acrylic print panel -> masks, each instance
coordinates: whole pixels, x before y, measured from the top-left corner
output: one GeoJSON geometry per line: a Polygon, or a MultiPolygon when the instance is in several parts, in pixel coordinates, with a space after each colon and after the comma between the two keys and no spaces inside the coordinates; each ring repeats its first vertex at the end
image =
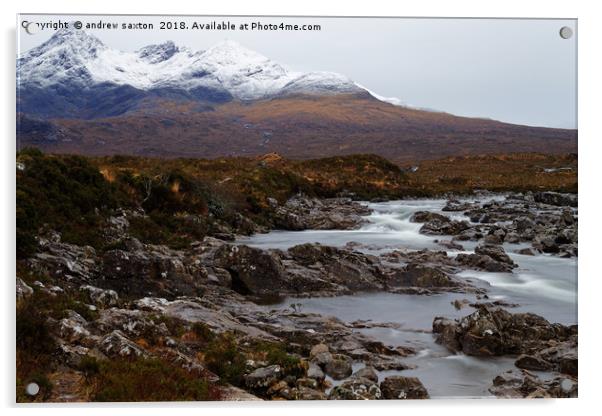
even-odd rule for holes
{"type": "Polygon", "coordinates": [[[17,402],[36,402],[381,399],[577,397],[577,166],[576,71],[577,27],[576,20],[178,16],[19,15],[17,69],[17,273],[16,288],[17,402]]]}

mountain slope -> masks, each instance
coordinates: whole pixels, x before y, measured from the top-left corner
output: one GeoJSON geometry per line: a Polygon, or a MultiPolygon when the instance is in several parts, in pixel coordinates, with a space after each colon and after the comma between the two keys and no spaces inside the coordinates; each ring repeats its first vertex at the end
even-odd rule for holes
{"type": "Polygon", "coordinates": [[[358,153],[374,153],[399,163],[450,156],[518,152],[577,153],[577,131],[554,129],[520,126],[489,120],[461,117],[439,112],[418,110],[388,103],[393,99],[382,98],[343,75],[329,72],[294,72],[260,54],[231,41],[222,42],[204,51],[193,51],[170,42],[144,47],[135,52],[124,52],[111,49],[94,37],[80,30],[60,30],[48,41],[24,54],[17,62],[18,88],[17,106],[18,110],[17,134],[20,147],[31,145],[53,152],[99,155],[126,154],[163,157],[194,157],[251,156],[274,152],[290,158],[311,158],[358,153]]]}
{"type": "Polygon", "coordinates": [[[468,155],[518,152],[577,153],[577,131],[512,125],[489,120],[458,117],[449,114],[409,109],[354,95],[340,95],[326,97],[296,96],[243,103],[235,102],[213,106],[200,107],[198,103],[153,99],[137,111],[118,116],[92,120],[68,119],[56,119],[43,130],[53,132],[47,135],[31,132],[20,134],[21,146],[33,145],[50,152],[98,155],[125,154],[161,157],[191,157],[250,156],[276,152],[290,158],[309,158],[360,153],[374,153],[399,163],[440,158],[453,155],[468,155]]]}
{"type": "Polygon", "coordinates": [[[140,99],[168,95],[173,98],[219,103],[232,100],[253,100],[277,96],[301,94],[369,93],[345,76],[329,72],[314,72],[306,73],[294,72],[256,52],[246,48],[233,41],[224,41],[204,51],[195,51],[178,47],[172,42],[146,46],[135,52],[124,52],[109,48],[95,37],[81,30],[71,29],[62,29],[46,42],[24,54],[17,62],[17,72],[19,88],[19,111],[46,117],[93,118],[121,114],[135,107],[140,99]],[[121,103],[111,114],[97,105],[99,93],[110,105],[121,103]]]}

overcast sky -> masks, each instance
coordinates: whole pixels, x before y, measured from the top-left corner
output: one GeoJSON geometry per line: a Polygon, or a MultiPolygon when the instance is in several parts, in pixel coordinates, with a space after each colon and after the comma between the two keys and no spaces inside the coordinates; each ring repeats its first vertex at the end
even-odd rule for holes
{"type": "MultiPolygon", "coordinates": [[[[294,70],[305,71],[326,70],[344,74],[363,86],[382,96],[398,98],[409,105],[439,110],[459,115],[490,118],[520,124],[554,127],[576,128],[576,71],[577,35],[565,41],[558,35],[561,26],[569,26],[576,32],[576,20],[431,19],[365,18],[172,17],[168,19],[151,16],[44,16],[22,15],[21,20],[44,22],[70,21],[132,23],[139,22],[154,23],[155,30],[124,31],[120,30],[90,30],[108,46],[128,52],[150,44],[173,40],[176,44],[198,50],[206,49],[224,39],[234,40],[294,70]],[[164,20],[206,23],[213,21],[229,21],[235,24],[257,22],[279,24],[320,24],[322,30],[313,32],[253,31],[159,30],[159,22],[164,20]]],[[[19,52],[23,52],[47,40],[55,32],[47,30],[30,35],[18,27],[19,52]]]]}

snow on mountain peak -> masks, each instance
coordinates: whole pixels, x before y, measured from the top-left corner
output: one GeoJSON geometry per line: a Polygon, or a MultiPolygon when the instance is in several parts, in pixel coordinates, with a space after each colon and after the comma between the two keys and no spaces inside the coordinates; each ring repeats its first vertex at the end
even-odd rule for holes
{"type": "Polygon", "coordinates": [[[162,62],[171,58],[175,54],[179,52],[179,48],[171,41],[167,41],[161,44],[149,45],[138,50],[137,53],[139,58],[151,64],[162,62]]]}
{"type": "Polygon", "coordinates": [[[49,40],[25,53],[17,62],[17,75],[19,82],[37,85],[42,87],[62,83],[66,81],[81,85],[87,85],[92,81],[92,77],[86,66],[87,62],[98,59],[100,53],[108,49],[98,38],[81,30],[69,28],[64,28],[57,31],[49,40]]]}
{"type": "Polygon", "coordinates": [[[83,88],[105,83],[119,85],[127,85],[144,90],[159,88],[172,88],[193,91],[199,88],[222,92],[242,100],[248,100],[300,93],[311,94],[359,93],[368,91],[341,74],[329,72],[314,72],[304,73],[290,71],[283,66],[259,53],[230,40],[219,42],[207,50],[195,52],[176,45],[171,41],[144,47],[134,52],[123,52],[106,46],[96,37],[84,31],[70,28],[57,31],[48,41],[22,55],[17,64],[19,83],[40,87],[46,87],[57,84],[78,86],[83,88]]]}
{"type": "Polygon", "coordinates": [[[96,56],[97,51],[105,49],[107,47],[97,37],[82,30],[69,27],[58,30],[47,42],[38,47],[43,50],[63,46],[72,50],[78,53],[83,57],[92,58],[96,56]]]}

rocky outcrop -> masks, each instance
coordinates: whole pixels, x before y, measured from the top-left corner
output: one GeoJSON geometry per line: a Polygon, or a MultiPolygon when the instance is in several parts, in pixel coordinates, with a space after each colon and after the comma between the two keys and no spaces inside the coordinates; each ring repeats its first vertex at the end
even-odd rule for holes
{"type": "Polygon", "coordinates": [[[535,201],[540,203],[557,206],[562,206],[577,207],[577,196],[574,194],[565,194],[554,192],[538,192],[533,195],[535,201]]]}
{"type": "Polygon", "coordinates": [[[352,360],[348,357],[344,355],[340,354],[332,354],[327,361],[323,363],[324,372],[331,377],[336,380],[340,380],[349,377],[352,373],[352,360]]]}
{"type": "Polygon", "coordinates": [[[514,268],[518,267],[514,262],[505,252],[502,246],[490,244],[476,246],[474,253],[470,254],[461,253],[456,256],[456,262],[470,268],[492,272],[511,272],[514,268]]]}
{"type": "Polygon", "coordinates": [[[515,363],[516,366],[523,369],[537,371],[553,371],[577,377],[578,373],[578,356],[576,340],[572,340],[557,343],[531,354],[523,354],[518,357],[515,363]]]}
{"type": "Polygon", "coordinates": [[[129,339],[119,330],[114,330],[103,338],[100,342],[100,350],[108,356],[148,356],[148,353],[141,347],[129,339]]]}
{"type": "Polygon", "coordinates": [[[377,258],[360,253],[317,244],[304,244],[290,248],[287,252],[275,250],[263,250],[242,245],[224,245],[215,252],[212,264],[229,272],[232,280],[232,289],[241,294],[259,296],[280,295],[339,294],[383,289],[382,281],[385,277],[384,269],[377,258]]]}
{"type": "Polygon", "coordinates": [[[468,355],[483,356],[491,356],[511,354],[527,354],[540,353],[548,348],[559,348],[559,342],[565,341],[571,343],[562,347],[570,345],[576,347],[577,337],[577,326],[569,327],[559,324],[552,324],[540,316],[529,313],[519,313],[513,314],[501,308],[484,305],[475,305],[478,309],[471,314],[458,320],[451,320],[439,317],[433,321],[433,331],[437,336],[437,341],[453,351],[460,351],[468,355]]]}
{"type": "Polygon", "coordinates": [[[108,290],[102,289],[89,285],[80,285],[80,291],[86,293],[92,303],[99,306],[104,307],[115,306],[119,298],[117,292],[113,290],[108,290]]]}
{"type": "MultiPolygon", "coordinates": [[[[442,250],[394,250],[377,256],[366,254],[357,243],[340,248],[316,244],[302,244],[286,250],[267,250],[226,242],[234,238],[232,230],[224,228],[222,238],[207,237],[183,249],[144,244],[128,235],[129,221],[122,214],[110,218],[108,226],[113,243],[104,251],[63,243],[56,232],[40,238],[40,252],[25,262],[30,271],[45,276],[31,285],[17,277],[17,297],[22,303],[38,291],[60,302],[71,297],[67,307],[48,321],[60,366],[75,369],[86,355],[106,359],[129,357],[157,357],[184,368],[205,369],[210,339],[231,335],[236,349],[244,354],[237,383],[249,392],[228,387],[233,397],[298,400],[427,398],[429,394],[417,378],[395,376],[379,380],[378,371],[402,371],[413,367],[405,359],[417,351],[411,346],[389,346],[357,330],[361,328],[399,328],[391,324],[360,320],[350,323],[304,311],[299,302],[276,310],[255,304],[261,300],[292,296],[328,296],[370,291],[429,294],[444,292],[476,293],[479,303],[460,298],[451,304],[459,310],[477,309],[474,313],[457,320],[436,317],[432,327],[438,341],[453,351],[480,356],[512,355],[517,367],[525,370],[516,377],[503,377],[495,380],[491,393],[505,397],[571,397],[576,394],[577,361],[577,328],[550,323],[537,315],[525,313],[513,314],[497,306],[510,308],[516,305],[495,301],[486,302],[486,289],[456,274],[469,268],[494,272],[510,272],[517,267],[501,243],[532,243],[528,255],[544,252],[560,256],[576,255],[577,219],[572,209],[541,203],[523,196],[485,203],[449,201],[445,211],[465,212],[472,222],[458,221],[437,213],[417,212],[412,220],[423,223],[424,234],[453,234],[453,239],[435,240],[446,249],[464,251],[457,241],[476,241],[475,253],[451,255],[442,250]],[[277,365],[265,352],[252,349],[267,342],[285,346],[276,353],[277,365]],[[527,370],[553,372],[553,379],[539,380],[527,370]],[[300,363],[293,370],[286,365],[290,362],[300,363]],[[353,374],[353,367],[364,366],[353,374]]],[[[368,209],[345,199],[317,202],[305,199],[281,205],[271,200],[270,207],[292,222],[290,227],[354,227],[368,209]]]]}
{"type": "Polygon", "coordinates": [[[395,270],[387,281],[388,286],[416,287],[423,288],[452,288],[461,285],[458,281],[453,279],[444,272],[437,268],[423,265],[417,262],[412,262],[401,269],[395,270]]]}
{"type": "Polygon", "coordinates": [[[214,259],[214,265],[226,270],[230,273],[232,280],[232,288],[237,292],[243,294],[266,295],[274,293],[282,293],[287,291],[286,274],[284,266],[279,255],[272,251],[266,251],[242,245],[224,245],[215,252],[214,259]]]}
{"type": "MultiPolygon", "coordinates": [[[[459,248],[452,246],[455,241],[479,241],[487,245],[500,245],[504,243],[517,244],[523,242],[531,242],[536,251],[566,257],[577,256],[577,218],[576,214],[577,198],[575,194],[564,194],[552,192],[539,192],[541,193],[509,194],[503,199],[494,199],[484,202],[462,202],[458,200],[449,200],[442,211],[460,212],[468,218],[470,222],[457,220],[457,213],[454,218],[434,212],[422,211],[415,212],[410,220],[424,224],[419,231],[428,235],[453,235],[453,240],[442,244],[447,248],[453,250],[459,248]]],[[[461,254],[460,259],[465,265],[488,271],[506,271],[504,267],[472,254],[461,254]]]]}
{"type": "Polygon", "coordinates": [[[47,274],[58,277],[63,280],[70,281],[76,281],[81,283],[88,282],[95,277],[98,271],[98,261],[95,250],[91,247],[87,246],[79,246],[60,242],[60,235],[53,233],[53,237],[48,239],[40,238],[40,251],[33,257],[29,261],[31,269],[39,273],[47,274]]]}
{"type": "Polygon", "coordinates": [[[384,399],[428,399],[429,396],[427,391],[418,378],[413,377],[391,376],[386,378],[381,382],[380,387],[381,392],[384,399]]]}
{"type": "Polygon", "coordinates": [[[136,240],[137,244],[132,244],[132,250],[127,251],[118,249],[105,252],[102,259],[101,280],[95,282],[100,286],[114,290],[128,297],[143,297],[150,293],[169,298],[174,298],[178,296],[196,296],[202,294],[202,289],[207,281],[207,270],[201,265],[201,259],[193,254],[191,255],[183,251],[173,250],[163,246],[142,245],[136,240]]]}
{"type": "Polygon", "coordinates": [[[442,211],[455,212],[461,212],[469,210],[475,207],[474,203],[467,202],[463,202],[459,200],[455,199],[451,199],[446,202],[446,204],[442,209],[442,211]]]}
{"type": "Polygon", "coordinates": [[[274,213],[274,225],[278,228],[297,231],[311,229],[321,230],[338,229],[353,229],[358,228],[366,222],[364,216],[369,215],[371,210],[364,205],[353,201],[347,198],[321,199],[309,198],[303,195],[298,195],[288,200],[283,206],[277,206],[274,213]]]}
{"type": "Polygon", "coordinates": [[[498,376],[494,379],[489,391],[496,396],[506,398],[576,398],[578,395],[578,387],[577,380],[571,377],[563,376],[556,376],[550,379],[541,379],[535,375],[525,370],[511,370],[498,376]]]}
{"type": "MultiPolygon", "coordinates": [[[[328,286],[322,289],[330,290],[340,288],[347,291],[371,291],[383,288],[381,281],[384,277],[383,268],[377,258],[357,252],[316,244],[304,244],[290,248],[287,254],[291,260],[309,270],[317,271],[319,281],[327,282],[328,286]]],[[[291,280],[296,285],[305,282],[302,278],[303,271],[298,269],[288,261],[287,268],[291,273],[291,280]]]]}
{"type": "Polygon", "coordinates": [[[411,221],[420,223],[424,223],[420,230],[421,233],[431,235],[457,235],[469,228],[468,222],[464,221],[459,221],[453,220],[444,215],[425,211],[418,211],[411,216],[411,221]]]}
{"type": "Polygon", "coordinates": [[[271,366],[258,368],[251,373],[245,376],[245,385],[249,388],[256,391],[266,390],[273,385],[283,377],[283,373],[281,367],[278,365],[273,365],[271,366]]]}
{"type": "Polygon", "coordinates": [[[328,400],[374,400],[382,398],[382,394],[377,382],[363,377],[357,377],[346,381],[332,389],[328,396],[328,400]]]}

